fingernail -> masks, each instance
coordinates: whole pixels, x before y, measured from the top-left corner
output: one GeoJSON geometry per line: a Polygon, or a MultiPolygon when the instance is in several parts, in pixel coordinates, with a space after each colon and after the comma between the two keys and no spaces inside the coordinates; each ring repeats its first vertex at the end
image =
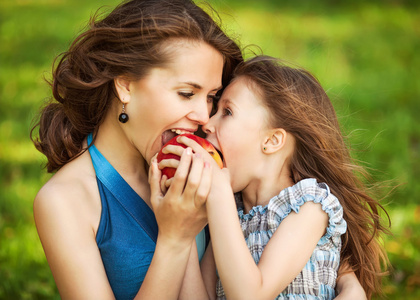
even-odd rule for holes
{"type": "Polygon", "coordinates": [[[186,149],[186,153],[187,155],[191,155],[192,153],[192,149],[188,147],[186,149]]]}

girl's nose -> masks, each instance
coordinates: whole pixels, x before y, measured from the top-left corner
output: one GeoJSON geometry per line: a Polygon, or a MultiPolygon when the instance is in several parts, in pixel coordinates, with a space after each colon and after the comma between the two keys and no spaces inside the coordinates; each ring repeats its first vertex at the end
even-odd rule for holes
{"type": "Polygon", "coordinates": [[[214,118],[215,116],[212,117],[208,119],[210,120],[202,126],[202,129],[204,133],[208,134],[213,133],[215,132],[214,125],[214,118]]]}

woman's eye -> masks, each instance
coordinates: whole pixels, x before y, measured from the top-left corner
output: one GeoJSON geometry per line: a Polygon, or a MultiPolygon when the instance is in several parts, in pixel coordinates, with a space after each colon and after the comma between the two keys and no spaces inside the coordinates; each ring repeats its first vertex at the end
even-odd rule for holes
{"type": "Polygon", "coordinates": [[[192,92],[178,92],[179,95],[187,99],[191,99],[195,94],[192,92]]]}

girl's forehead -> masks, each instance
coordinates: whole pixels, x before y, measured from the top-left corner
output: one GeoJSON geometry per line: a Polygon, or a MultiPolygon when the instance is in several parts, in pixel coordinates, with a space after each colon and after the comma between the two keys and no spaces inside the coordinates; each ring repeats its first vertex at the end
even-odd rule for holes
{"type": "Polygon", "coordinates": [[[242,76],[234,79],[226,88],[223,93],[221,97],[220,101],[229,101],[235,103],[242,102],[246,99],[250,101],[255,101],[259,104],[262,104],[261,97],[260,93],[256,91],[258,89],[257,85],[247,78],[242,76]]]}

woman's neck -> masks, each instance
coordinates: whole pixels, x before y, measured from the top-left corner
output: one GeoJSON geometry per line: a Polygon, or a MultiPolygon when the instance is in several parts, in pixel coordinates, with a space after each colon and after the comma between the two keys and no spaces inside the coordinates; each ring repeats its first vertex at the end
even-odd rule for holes
{"type": "Polygon", "coordinates": [[[142,155],[128,139],[117,124],[112,124],[112,120],[106,118],[104,122],[100,126],[95,141],[95,145],[108,161],[132,188],[146,201],[150,196],[148,181],[148,165],[142,155]]]}

